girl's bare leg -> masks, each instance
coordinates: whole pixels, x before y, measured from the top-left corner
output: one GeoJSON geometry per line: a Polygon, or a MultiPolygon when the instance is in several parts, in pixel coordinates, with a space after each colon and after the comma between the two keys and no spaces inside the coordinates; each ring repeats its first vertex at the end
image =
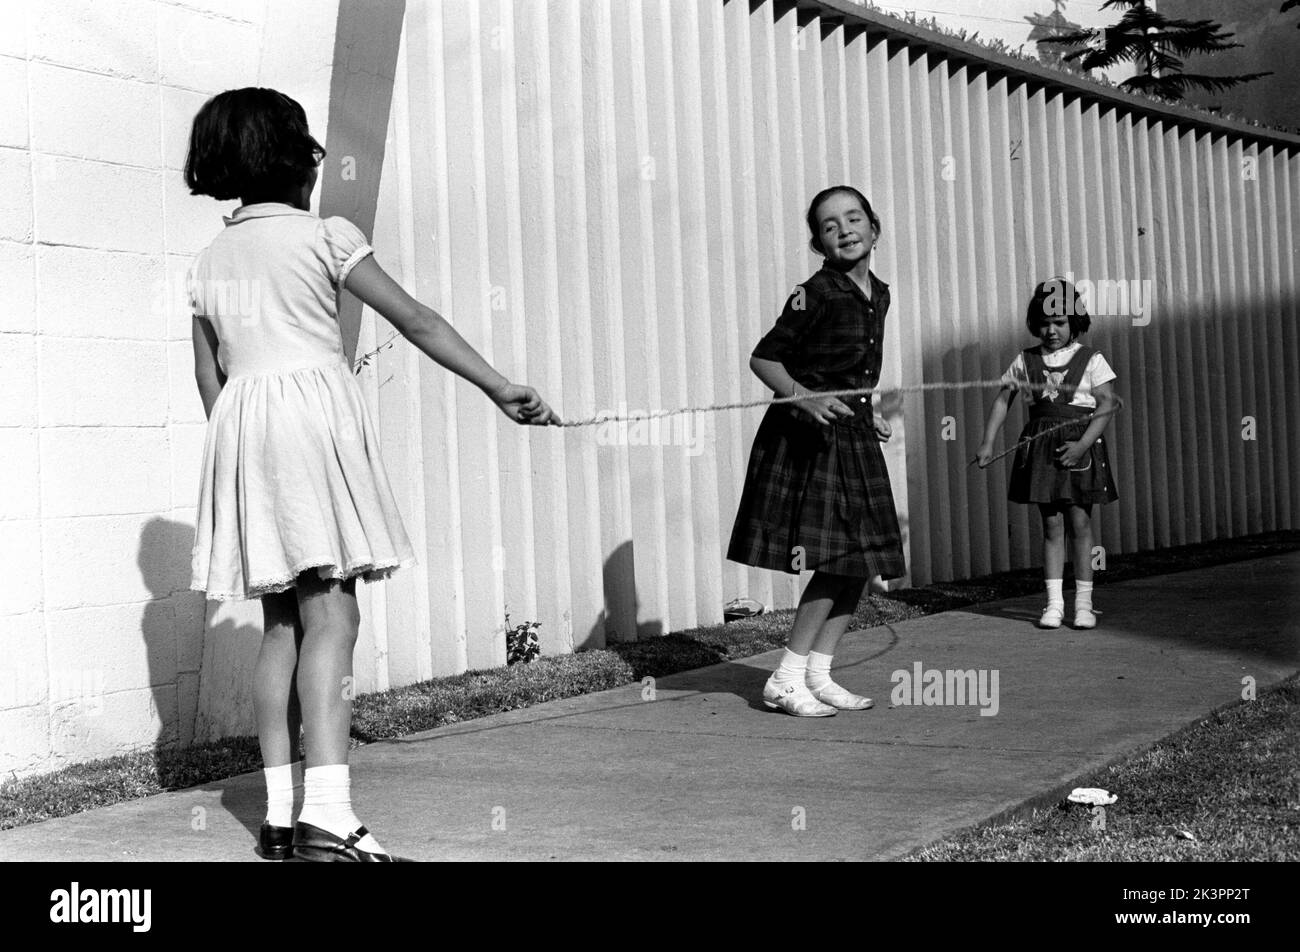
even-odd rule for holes
{"type": "Polygon", "coordinates": [[[291,591],[263,596],[261,600],[264,620],[264,634],[254,672],[253,696],[258,735],[264,766],[268,768],[289,764],[298,759],[301,722],[301,713],[295,681],[302,630],[295,593],[291,591]]]}
{"type": "MultiPolygon", "coordinates": [[[[352,660],[360,622],[354,581],[321,580],[315,571],[300,574],[297,590],[299,612],[305,632],[299,656],[298,689],[302,705],[305,740],[304,800],[298,828],[304,835],[295,845],[296,854],[301,856],[304,848],[315,849],[318,835],[307,828],[314,827],[343,840],[363,826],[352,810],[348,761],[350,725],[354,692],[352,660]]],[[[369,832],[356,842],[356,849],[372,854],[385,852],[369,832]]]]}
{"type": "Polygon", "coordinates": [[[1050,580],[1063,578],[1065,559],[1065,519],[1061,508],[1046,504],[1040,504],[1039,508],[1043,526],[1044,550],[1044,578],[1050,580]]]}
{"type": "Polygon", "coordinates": [[[301,574],[296,589],[298,609],[304,632],[298,659],[297,685],[305,731],[305,764],[306,768],[347,763],[353,692],[352,663],[360,618],[355,592],[355,581],[321,580],[313,570],[301,574]]]}
{"type": "Polygon", "coordinates": [[[836,607],[837,601],[844,587],[845,578],[822,572],[815,572],[802,593],[787,647],[793,653],[805,655],[810,651],[836,607]]]}
{"type": "Polygon", "coordinates": [[[811,650],[823,654],[830,655],[834,654],[839,641],[847,630],[860,601],[868,580],[864,578],[840,577],[840,589],[834,600],[828,616],[812,643],[811,650]]]}
{"type": "Polygon", "coordinates": [[[1093,581],[1093,572],[1091,564],[1093,542],[1091,516],[1091,506],[1083,506],[1071,505],[1069,511],[1072,541],[1072,552],[1075,581],[1093,581]]]}

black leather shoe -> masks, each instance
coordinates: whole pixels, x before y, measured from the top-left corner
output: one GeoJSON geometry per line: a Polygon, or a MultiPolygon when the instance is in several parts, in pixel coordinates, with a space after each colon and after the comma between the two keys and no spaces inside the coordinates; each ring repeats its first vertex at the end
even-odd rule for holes
{"type": "Polygon", "coordinates": [[[276,826],[264,821],[259,832],[257,852],[262,858],[274,861],[283,861],[293,857],[293,828],[276,826]]]}
{"type": "Polygon", "coordinates": [[[295,859],[310,862],[413,862],[411,860],[384,853],[374,853],[359,848],[355,845],[369,833],[363,825],[345,839],[309,823],[296,822],[293,833],[293,854],[295,859]]]}

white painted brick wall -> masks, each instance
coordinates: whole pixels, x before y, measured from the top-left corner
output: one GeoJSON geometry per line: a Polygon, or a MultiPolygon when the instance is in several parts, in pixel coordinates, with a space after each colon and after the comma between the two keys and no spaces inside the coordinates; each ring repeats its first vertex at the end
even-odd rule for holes
{"type": "Polygon", "coordinates": [[[0,580],[0,616],[21,614],[38,610],[42,603],[41,522],[34,519],[0,521],[0,580]]]}
{"type": "Polygon", "coordinates": [[[29,140],[27,94],[27,65],[25,60],[0,56],[0,87],[6,99],[6,106],[0,113],[0,146],[26,148],[29,140]]]}
{"type": "Polygon", "coordinates": [[[197,506],[203,453],[207,430],[206,423],[174,424],[168,428],[169,433],[171,488],[171,499],[174,506],[192,509],[197,506]]]}
{"type": "Polygon", "coordinates": [[[166,344],[170,378],[170,404],[169,419],[171,423],[185,425],[206,423],[206,417],[194,378],[194,355],[192,342],[174,341],[166,344]]]}
{"type": "Polygon", "coordinates": [[[33,336],[25,334],[0,334],[0,427],[11,426],[35,426],[37,414],[37,403],[36,342],[33,336]]]}
{"type": "Polygon", "coordinates": [[[189,559],[177,558],[188,550],[181,533],[165,515],[134,514],[130,515],[45,518],[43,562],[47,612],[66,608],[147,602],[189,587],[189,559]]]}
{"type": "Polygon", "coordinates": [[[146,255],[62,246],[42,246],[38,247],[37,289],[41,307],[41,331],[44,336],[160,340],[166,333],[167,314],[163,306],[164,259],[162,255],[146,255]]]}
{"type": "Polygon", "coordinates": [[[157,84],[105,76],[51,64],[33,63],[30,70],[32,127],[31,142],[34,150],[138,166],[157,166],[161,152],[160,129],[160,93],[157,84]],[[112,109],[104,109],[104,103],[112,103],[112,109]]]}
{"type": "Polygon", "coordinates": [[[36,182],[35,209],[40,226],[37,238],[39,242],[159,254],[163,251],[162,173],[154,169],[142,169],[35,153],[34,176],[36,182]]]}
{"type": "Polygon", "coordinates": [[[48,705],[43,705],[0,711],[0,774],[22,776],[50,769],[51,764],[49,730],[50,722],[48,705]]]}
{"type": "Polygon", "coordinates": [[[40,456],[40,499],[44,518],[58,518],[82,515],[145,514],[167,511],[171,503],[171,456],[167,427],[58,427],[42,429],[40,456]],[[112,479],[102,478],[105,472],[112,472],[112,479]]]}
{"type": "Polygon", "coordinates": [[[32,235],[32,175],[30,154],[25,151],[8,148],[0,148],[0,239],[9,239],[17,241],[29,241],[32,235]]]}
{"type": "Polygon", "coordinates": [[[158,34],[159,67],[163,83],[213,93],[226,89],[255,85],[259,60],[260,31],[252,24],[216,18],[180,7],[166,6],[159,9],[158,34]]]}
{"type": "Polygon", "coordinates": [[[29,46],[32,59],[66,65],[81,69],[156,83],[158,78],[157,5],[149,0],[115,0],[107,3],[100,0],[43,0],[29,9],[29,46]]]}
{"type": "Polygon", "coordinates": [[[39,496],[37,435],[34,429],[5,427],[0,429],[0,520],[34,519],[40,516],[38,506],[39,496]]]}
{"type": "Polygon", "coordinates": [[[163,86],[162,91],[162,143],[164,167],[169,169],[183,170],[187,154],[190,134],[194,117],[210,94],[163,86]]]}
{"type": "Polygon", "coordinates": [[[0,55],[12,56],[22,58],[26,56],[26,43],[28,11],[26,3],[8,2],[4,4],[5,29],[0,32],[0,55]]]}
{"type": "MultiPolygon", "coordinates": [[[[23,615],[0,616],[0,712],[44,704],[48,701],[49,688],[45,638],[42,614],[34,612],[23,615]]],[[[6,746],[0,742],[0,749],[6,746]]]]}
{"type": "Polygon", "coordinates": [[[0,287],[5,291],[0,297],[0,332],[34,332],[36,328],[34,254],[31,245],[0,240],[0,287]]]}
{"type": "Polygon", "coordinates": [[[145,744],[175,741],[176,695],[174,684],[155,688],[144,688],[108,694],[101,698],[52,705],[50,709],[50,738],[52,766],[128,752],[145,744]]]}
{"type": "Polygon", "coordinates": [[[39,343],[42,378],[45,382],[41,395],[40,420],[42,426],[160,426],[166,423],[168,386],[166,344],[162,342],[96,340],[81,338],[41,337],[39,343]]]}
{"type": "Polygon", "coordinates": [[[168,599],[148,602],[141,618],[141,605],[129,604],[47,612],[46,617],[49,668],[51,672],[78,672],[101,684],[104,692],[117,692],[174,683],[177,672],[175,613],[168,599]]]}

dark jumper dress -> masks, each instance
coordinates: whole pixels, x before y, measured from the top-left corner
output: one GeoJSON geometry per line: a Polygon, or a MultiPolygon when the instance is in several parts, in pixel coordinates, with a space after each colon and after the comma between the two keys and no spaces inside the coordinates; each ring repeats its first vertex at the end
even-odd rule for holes
{"type": "MultiPolygon", "coordinates": [[[[819,424],[789,404],[769,406],[756,434],[727,555],[729,560],[793,575],[802,569],[847,576],[897,578],[906,574],[899,527],[884,457],[874,430],[870,395],[843,398],[855,415],[830,425],[819,424]]],[[[888,286],[871,273],[872,295],[870,302],[849,276],[824,266],[792,295],[772,330],[757,344],[752,356],[781,362],[795,381],[810,392],[875,387],[881,370],[884,320],[890,301],[888,286]]]]}
{"type": "Polygon", "coordinates": [[[1019,448],[1014,458],[1008,494],[1009,501],[1028,504],[1039,503],[1104,504],[1118,499],[1103,438],[1097,439],[1077,469],[1068,469],[1059,462],[1057,454],[1064,443],[1079,439],[1086,429],[1094,409],[1070,404],[1071,397],[1081,382],[1089,361],[1097,351],[1081,345],[1065,368],[1048,368],[1038,347],[1023,351],[1027,379],[1035,384],[1051,384],[1034,388],[1027,397],[1029,418],[1020,436],[1021,442],[1053,427],[1068,424],[1019,448]]]}

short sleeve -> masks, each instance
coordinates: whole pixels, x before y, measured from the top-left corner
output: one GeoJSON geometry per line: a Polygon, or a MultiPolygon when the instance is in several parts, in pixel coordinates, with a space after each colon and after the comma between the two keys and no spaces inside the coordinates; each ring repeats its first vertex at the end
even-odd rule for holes
{"type": "Polygon", "coordinates": [[[802,343],[823,309],[823,303],[819,294],[808,285],[798,285],[790,296],[774,326],[759,342],[752,352],[753,357],[785,363],[799,357],[802,343]]]}
{"type": "Polygon", "coordinates": [[[1008,368],[1001,378],[1001,383],[1004,388],[1011,388],[1018,391],[1026,387],[1028,383],[1027,372],[1023,352],[1017,354],[1008,368]]]}
{"type": "Polygon", "coordinates": [[[322,220],[320,226],[320,241],[324,261],[332,281],[337,286],[342,287],[353,267],[367,256],[373,253],[373,249],[360,229],[344,217],[336,216],[322,220]]]}
{"type": "Polygon", "coordinates": [[[193,316],[198,317],[207,317],[205,310],[198,273],[200,259],[197,255],[186,271],[185,280],[185,294],[186,300],[193,316]]]}
{"type": "Polygon", "coordinates": [[[1099,386],[1114,381],[1118,377],[1100,352],[1096,352],[1090,359],[1086,369],[1086,374],[1088,378],[1090,387],[1094,389],[1099,386]]]}

